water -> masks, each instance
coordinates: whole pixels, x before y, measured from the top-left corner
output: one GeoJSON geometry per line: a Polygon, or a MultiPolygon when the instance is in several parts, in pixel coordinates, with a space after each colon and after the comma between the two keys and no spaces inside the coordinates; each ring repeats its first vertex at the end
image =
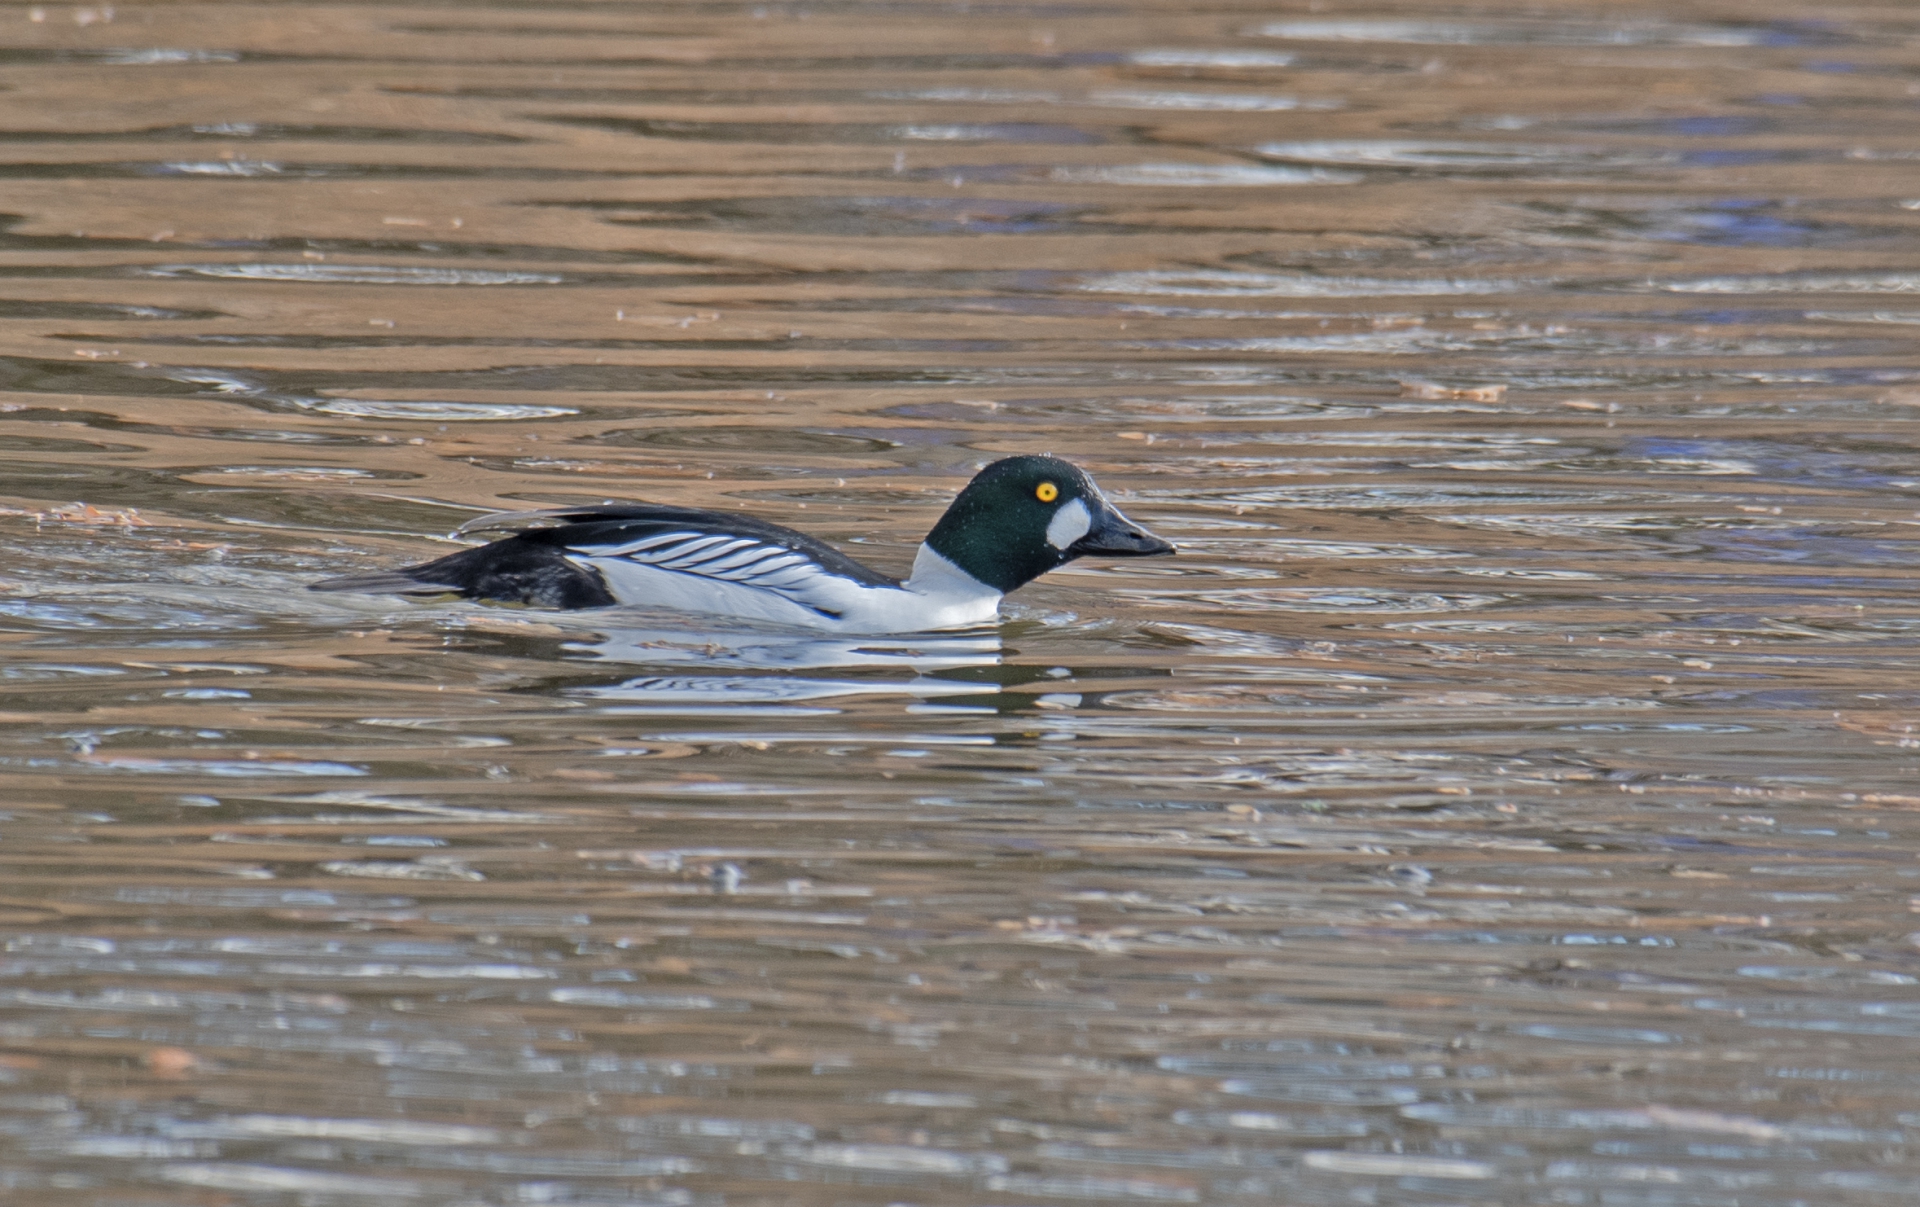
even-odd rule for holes
{"type": "Polygon", "coordinates": [[[5,10],[0,261],[0,865],[0,1185],[32,1204],[1332,1204],[1879,1205],[1920,1198],[1920,959],[1909,897],[1920,901],[1920,601],[1920,359],[1920,25],[1905,5],[1755,5],[1214,8],[1132,1],[1093,8],[919,4],[40,7],[5,10]],[[635,496],[791,521],[893,571],[978,463],[1044,449],[1086,465],[1131,514],[1182,546],[1171,562],[1082,564],[1020,591],[998,633],[849,641],[714,626],[664,612],[578,615],[303,593],[313,579],[428,558],[477,513],[635,496]]]}

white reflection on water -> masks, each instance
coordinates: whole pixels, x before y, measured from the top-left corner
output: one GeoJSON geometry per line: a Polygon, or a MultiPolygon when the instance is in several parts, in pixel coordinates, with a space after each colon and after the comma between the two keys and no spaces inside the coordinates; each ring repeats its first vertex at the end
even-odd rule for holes
{"type": "Polygon", "coordinates": [[[266,161],[229,160],[227,161],[171,162],[159,165],[158,171],[165,174],[209,176],[255,177],[274,176],[284,171],[280,164],[266,161]]]}
{"type": "Polygon", "coordinates": [[[297,1168],[220,1163],[163,1166],[158,1173],[161,1180],[178,1184],[230,1191],[333,1196],[377,1201],[416,1199],[429,1192],[428,1184],[415,1180],[328,1173],[297,1168]]]}
{"type": "MultiPolygon", "coordinates": [[[[361,418],[424,422],[523,421],[556,418],[580,413],[576,408],[548,405],[430,400],[390,400],[308,396],[275,389],[241,372],[198,368],[173,370],[166,375],[173,380],[204,387],[223,395],[254,398],[263,402],[304,411],[361,418]]],[[[337,473],[354,471],[332,470],[337,473]]]]}
{"type": "Polygon", "coordinates": [[[1390,140],[1335,141],[1266,143],[1257,148],[1261,155],[1278,160],[1346,166],[1506,171],[1546,167],[1596,169],[1633,167],[1678,161],[1677,154],[1649,151],[1643,148],[1623,149],[1496,143],[1461,143],[1390,140]]]}
{"type": "MultiPolygon", "coordinates": [[[[797,632],[741,627],[612,629],[598,623],[593,639],[570,643],[567,649],[599,660],[657,666],[735,667],[770,670],[816,669],[862,667],[924,671],[1000,664],[1003,648],[999,633],[917,635],[912,637],[820,637],[797,632]]],[[[717,680],[713,682],[746,683],[750,680],[717,680]]],[[[594,625],[594,616],[580,622],[594,625]]],[[[989,684],[972,690],[993,690],[989,684]]]]}
{"type": "Polygon", "coordinates": [[[1645,21],[1615,23],[1517,20],[1474,22],[1363,19],[1359,20],[1293,20],[1271,23],[1253,31],[1262,36],[1307,41],[1401,43],[1429,45],[1548,46],[1660,46],[1745,47],[1765,44],[1769,30],[1736,26],[1713,27],[1645,21]]]}
{"type": "Polygon", "coordinates": [[[292,404],[301,408],[330,414],[427,422],[508,421],[552,418],[579,413],[573,408],[516,404],[433,401],[396,401],[335,398],[323,400],[309,399],[287,399],[292,404]]]}
{"type": "MultiPolygon", "coordinates": [[[[101,52],[98,61],[110,66],[146,66],[188,64],[220,64],[238,62],[242,56],[237,52],[218,50],[170,48],[126,48],[101,52]]],[[[97,14],[100,10],[79,9],[75,12],[93,11],[97,14]]]]}
{"type": "Polygon", "coordinates": [[[1241,165],[1157,163],[1109,167],[1055,168],[1050,174],[1051,179],[1068,183],[1101,184],[1148,187],[1258,187],[1263,186],[1352,184],[1361,178],[1347,173],[1241,165]]]}
{"type": "Polygon", "coordinates": [[[1763,294],[1786,293],[1839,294],[1899,294],[1920,292],[1920,273],[1884,272],[1860,273],[1795,273],[1724,276],[1649,283],[1648,288],[1670,293],[1691,294],[1763,294]]]}
{"type": "Polygon", "coordinates": [[[1291,66],[1297,59],[1297,55],[1281,52],[1234,49],[1210,49],[1170,48],[1131,51],[1127,57],[1128,61],[1139,66],[1173,68],[1269,69],[1291,66]]]}
{"type": "Polygon", "coordinates": [[[1238,296],[1325,297],[1467,296],[1515,292],[1521,286],[1516,282],[1492,279],[1386,279],[1213,269],[1161,269],[1087,275],[1076,286],[1085,292],[1169,296],[1233,297],[1238,296]]]}
{"type": "Polygon", "coordinates": [[[562,284],[566,278],[556,274],[405,266],[326,263],[183,263],[160,265],[140,270],[142,274],[157,277],[199,277],[266,282],[404,286],[509,286],[562,284]]]}
{"type": "Polygon", "coordinates": [[[1133,90],[1112,90],[1090,93],[1087,99],[1088,103],[1104,107],[1229,112],[1287,112],[1301,107],[1338,108],[1334,102],[1304,102],[1298,97],[1272,95],[1181,92],[1133,90]]]}
{"type": "Polygon", "coordinates": [[[667,705],[682,703],[772,703],[857,695],[908,695],[920,697],[981,694],[997,691],[996,685],[965,684],[922,678],[899,683],[786,678],[780,677],[652,676],[629,680],[614,686],[571,689],[570,694],[586,698],[667,705]]]}

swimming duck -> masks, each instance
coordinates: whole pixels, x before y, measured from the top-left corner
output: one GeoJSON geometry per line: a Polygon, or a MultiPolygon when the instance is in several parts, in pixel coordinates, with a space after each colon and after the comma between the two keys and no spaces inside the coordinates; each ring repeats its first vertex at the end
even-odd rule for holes
{"type": "Polygon", "coordinates": [[[1003,595],[1080,556],[1138,557],[1171,554],[1175,548],[1121,515],[1083,470],[1056,458],[1030,455],[1005,458],[983,468],[955,499],[919,548],[910,576],[902,582],[862,565],[815,538],[758,518],[665,504],[633,503],[490,515],[462,527],[461,532],[515,528],[513,535],[420,565],[312,583],[311,590],[439,595],[567,609],[639,604],[845,633],[882,634],[968,627],[993,622],[1003,595]]]}

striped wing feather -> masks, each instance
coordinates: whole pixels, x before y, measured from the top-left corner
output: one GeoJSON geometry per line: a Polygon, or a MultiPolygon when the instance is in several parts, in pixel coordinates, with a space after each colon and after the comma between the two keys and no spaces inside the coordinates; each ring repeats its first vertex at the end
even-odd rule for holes
{"type": "MultiPolygon", "coordinates": [[[[630,504],[512,515],[512,522],[543,521],[552,526],[524,530],[520,540],[558,546],[574,556],[597,559],[622,558],[655,568],[770,591],[803,606],[832,614],[829,600],[841,597],[847,580],[864,587],[896,587],[898,581],[876,573],[823,542],[796,531],[755,518],[700,509],[647,504],[630,504]]],[[[488,525],[488,518],[468,527],[488,525]]]]}

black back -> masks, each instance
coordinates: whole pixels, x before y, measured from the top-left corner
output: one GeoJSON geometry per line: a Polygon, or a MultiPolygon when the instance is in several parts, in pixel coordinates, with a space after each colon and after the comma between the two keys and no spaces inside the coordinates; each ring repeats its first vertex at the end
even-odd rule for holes
{"type": "Polygon", "coordinates": [[[602,505],[540,513],[544,517],[561,523],[524,532],[514,539],[551,547],[559,547],[591,556],[596,547],[610,549],[655,535],[694,533],[748,538],[800,552],[829,573],[872,587],[899,586],[898,580],[879,573],[850,558],[827,543],[787,527],[746,515],[662,504],[632,503],[602,505]]]}

